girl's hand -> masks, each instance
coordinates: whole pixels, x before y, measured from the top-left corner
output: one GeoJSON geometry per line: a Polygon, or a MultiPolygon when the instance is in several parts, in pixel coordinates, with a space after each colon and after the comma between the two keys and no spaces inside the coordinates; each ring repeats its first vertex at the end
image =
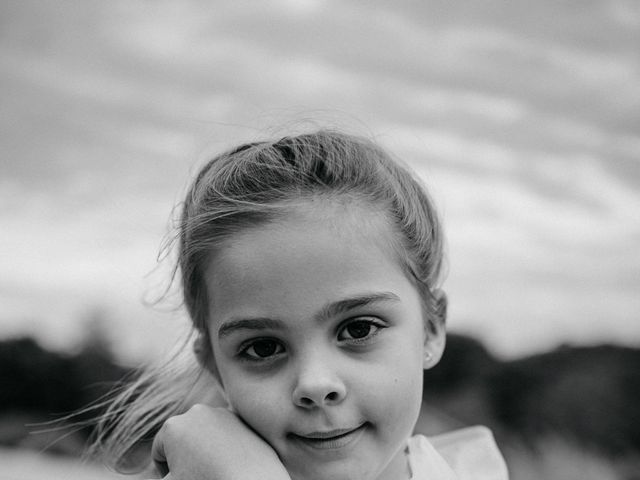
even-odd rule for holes
{"type": "Polygon", "coordinates": [[[257,478],[267,480],[290,480],[289,475],[273,449],[238,418],[235,414],[224,408],[215,408],[205,405],[197,404],[184,414],[173,417],[166,421],[155,438],[152,447],[152,458],[157,468],[165,479],[178,480],[237,480],[257,478]]]}

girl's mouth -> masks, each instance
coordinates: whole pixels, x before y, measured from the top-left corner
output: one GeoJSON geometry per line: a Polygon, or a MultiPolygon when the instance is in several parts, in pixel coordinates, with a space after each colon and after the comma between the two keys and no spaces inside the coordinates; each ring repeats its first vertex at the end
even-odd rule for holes
{"type": "Polygon", "coordinates": [[[337,429],[329,431],[320,431],[307,433],[303,435],[294,434],[294,433],[289,434],[290,437],[312,448],[324,450],[327,449],[337,449],[345,447],[358,439],[366,428],[366,423],[354,428],[342,429],[337,429]]]}

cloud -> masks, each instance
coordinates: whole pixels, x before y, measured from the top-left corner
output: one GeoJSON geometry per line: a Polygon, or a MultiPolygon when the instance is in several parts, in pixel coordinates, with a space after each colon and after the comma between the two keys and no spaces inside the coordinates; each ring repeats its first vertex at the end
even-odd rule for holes
{"type": "Polygon", "coordinates": [[[402,158],[408,158],[427,183],[443,213],[449,245],[448,252],[449,277],[445,286],[451,297],[451,327],[479,334],[497,350],[506,355],[538,350],[565,341],[592,343],[605,340],[632,344],[640,339],[640,331],[636,328],[639,281],[640,258],[637,254],[640,235],[640,193],[612,171],[604,159],[581,153],[563,154],[524,150],[488,141],[474,141],[455,131],[416,128],[410,125],[393,125],[387,135],[402,158]]]}
{"type": "Polygon", "coordinates": [[[48,7],[22,2],[7,6],[7,32],[0,43],[3,101],[0,140],[6,153],[0,177],[0,217],[3,227],[0,247],[11,254],[0,259],[0,271],[5,279],[2,318],[43,315],[48,335],[65,336],[54,328],[61,317],[71,318],[89,302],[106,302],[126,320],[144,315],[141,298],[171,211],[196,165],[212,152],[271,131],[271,122],[285,124],[301,112],[370,132],[425,177],[443,214],[449,234],[452,326],[479,332],[501,351],[514,354],[568,340],[589,341],[599,338],[637,339],[639,231],[640,139],[636,131],[640,101],[639,62],[635,52],[633,19],[625,24],[619,17],[631,4],[619,1],[580,8],[546,2],[527,5],[528,18],[523,18],[521,4],[419,3],[397,5],[350,2],[233,2],[217,4],[125,1],[48,7]]]}

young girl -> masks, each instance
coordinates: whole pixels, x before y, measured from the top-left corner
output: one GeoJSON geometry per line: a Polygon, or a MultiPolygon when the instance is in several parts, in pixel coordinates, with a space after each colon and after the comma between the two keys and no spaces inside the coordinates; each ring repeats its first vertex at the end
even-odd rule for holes
{"type": "Polygon", "coordinates": [[[178,267],[186,306],[196,331],[195,356],[205,374],[199,384],[217,384],[221,398],[202,398],[183,385],[190,380],[185,373],[171,380],[153,375],[140,380],[108,414],[109,419],[128,408],[105,445],[119,458],[147,433],[156,432],[151,455],[159,473],[173,479],[355,479],[359,480],[506,479],[505,465],[488,432],[477,428],[430,440],[412,433],[421,408],[423,371],[439,362],[445,343],[446,296],[439,288],[444,245],[440,222],[425,190],[411,173],[369,140],[329,131],[319,132],[244,145],[216,157],[202,168],[185,198],[180,225],[178,267]]]}

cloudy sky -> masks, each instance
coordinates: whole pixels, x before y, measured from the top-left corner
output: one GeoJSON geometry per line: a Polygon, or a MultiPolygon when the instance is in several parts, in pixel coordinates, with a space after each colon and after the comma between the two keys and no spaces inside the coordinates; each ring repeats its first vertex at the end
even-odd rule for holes
{"type": "Polygon", "coordinates": [[[450,329],[477,335],[499,354],[513,356],[540,351],[563,343],[586,344],[609,341],[640,346],[640,4],[634,0],[554,1],[343,1],[299,0],[262,2],[236,1],[98,0],[43,2],[28,0],[4,0],[0,12],[0,337],[33,334],[48,345],[62,348],[76,345],[95,324],[105,326],[118,351],[134,360],[159,351],[175,336],[183,319],[174,297],[153,308],[145,305],[161,291],[170,265],[166,261],[156,267],[157,255],[170,222],[172,207],[180,198],[192,173],[210,154],[234,144],[309,125],[336,125],[374,138],[411,164],[428,183],[444,218],[448,234],[448,278],[445,285],[451,300],[450,329]]]}

